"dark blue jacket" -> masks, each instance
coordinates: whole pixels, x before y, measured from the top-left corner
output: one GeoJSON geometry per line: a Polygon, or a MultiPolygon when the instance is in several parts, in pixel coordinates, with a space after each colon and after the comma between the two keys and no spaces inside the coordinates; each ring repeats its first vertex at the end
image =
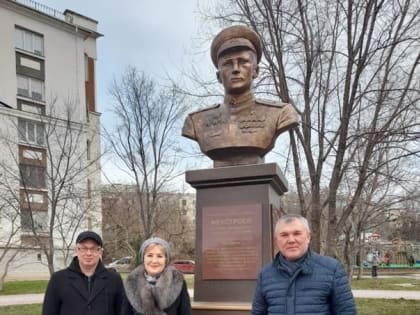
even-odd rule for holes
{"type": "Polygon", "coordinates": [[[357,314],[356,308],[352,293],[343,267],[339,261],[329,257],[325,257],[309,251],[302,265],[291,276],[280,263],[279,253],[273,261],[265,266],[260,273],[258,280],[252,307],[252,315],[295,315],[299,314],[303,315],[328,315],[332,314],[347,315],[352,315],[357,314]]]}

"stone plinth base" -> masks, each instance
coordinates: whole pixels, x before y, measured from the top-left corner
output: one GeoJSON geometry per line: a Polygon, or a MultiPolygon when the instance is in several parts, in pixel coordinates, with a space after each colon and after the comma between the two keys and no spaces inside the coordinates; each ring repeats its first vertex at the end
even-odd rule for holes
{"type": "Polygon", "coordinates": [[[251,310],[251,303],[238,303],[216,302],[192,302],[193,315],[225,315],[223,314],[230,315],[249,315],[251,310]]]}
{"type": "Polygon", "coordinates": [[[228,167],[190,171],[186,172],[186,181],[197,190],[196,205],[196,264],[194,293],[195,309],[194,314],[249,314],[257,277],[260,270],[266,263],[272,260],[274,248],[273,249],[272,229],[281,208],[279,197],[287,190],[287,182],[276,163],[228,167]]]}

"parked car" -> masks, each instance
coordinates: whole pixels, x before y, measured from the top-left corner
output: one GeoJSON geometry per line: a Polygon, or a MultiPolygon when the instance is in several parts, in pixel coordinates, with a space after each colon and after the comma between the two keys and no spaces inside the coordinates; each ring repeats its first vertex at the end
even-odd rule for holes
{"type": "Polygon", "coordinates": [[[133,257],[129,256],[127,256],[122,258],[121,258],[114,261],[105,266],[106,268],[111,269],[117,272],[128,272],[132,270],[133,257]]]}
{"type": "Polygon", "coordinates": [[[177,269],[184,273],[189,273],[193,274],[195,271],[195,262],[192,260],[176,260],[172,262],[172,265],[177,269]]]}

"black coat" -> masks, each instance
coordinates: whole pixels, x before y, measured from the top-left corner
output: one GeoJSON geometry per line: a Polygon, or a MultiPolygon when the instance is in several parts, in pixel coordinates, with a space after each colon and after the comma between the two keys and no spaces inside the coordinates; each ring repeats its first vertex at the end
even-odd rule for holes
{"type": "Polygon", "coordinates": [[[125,282],[126,297],[124,301],[121,315],[191,315],[191,308],[190,299],[184,277],[182,273],[171,266],[166,267],[157,280],[156,284],[153,285],[147,282],[144,275],[144,266],[140,265],[130,273],[125,282]]]}
{"type": "Polygon", "coordinates": [[[103,265],[101,261],[92,277],[90,295],[88,289],[88,278],[81,272],[77,257],[75,257],[69,267],[54,273],[50,279],[44,299],[42,315],[120,315],[124,293],[124,289],[120,275],[113,271],[107,270],[103,265]]]}

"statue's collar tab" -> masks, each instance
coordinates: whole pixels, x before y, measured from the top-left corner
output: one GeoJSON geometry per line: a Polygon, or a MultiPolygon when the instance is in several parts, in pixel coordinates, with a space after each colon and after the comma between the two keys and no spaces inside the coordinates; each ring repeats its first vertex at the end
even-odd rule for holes
{"type": "Polygon", "coordinates": [[[254,101],[254,96],[251,91],[247,91],[249,92],[242,94],[238,96],[234,95],[225,95],[224,100],[224,104],[236,107],[240,107],[245,106],[249,103],[253,103],[251,102],[254,101]]]}

